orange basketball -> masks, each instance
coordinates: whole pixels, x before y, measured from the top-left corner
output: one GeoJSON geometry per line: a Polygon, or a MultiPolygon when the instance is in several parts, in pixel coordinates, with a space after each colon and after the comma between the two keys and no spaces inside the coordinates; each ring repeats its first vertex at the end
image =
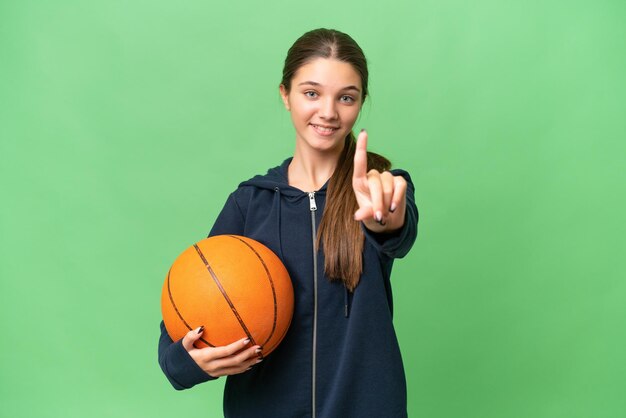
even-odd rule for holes
{"type": "Polygon", "coordinates": [[[250,238],[233,235],[222,235],[204,239],[185,250],[175,261],[167,275],[162,291],[161,306],[165,327],[172,340],[177,341],[189,331],[203,325],[205,329],[200,340],[195,343],[198,348],[209,346],[224,346],[246,337],[250,339],[250,345],[261,345],[264,356],[273,351],[285,335],[292,319],[294,298],[292,284],[286,269],[279,258],[266,246],[250,238]]]}

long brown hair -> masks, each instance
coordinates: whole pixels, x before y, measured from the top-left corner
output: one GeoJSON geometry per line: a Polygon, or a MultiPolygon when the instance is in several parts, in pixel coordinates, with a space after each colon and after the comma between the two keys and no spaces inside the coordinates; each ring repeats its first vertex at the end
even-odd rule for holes
{"type": "MultiPolygon", "coordinates": [[[[323,247],[325,258],[325,274],[332,280],[341,280],[349,290],[353,291],[358,284],[362,270],[362,260],[364,236],[360,223],[354,220],[354,214],[358,208],[352,185],[354,155],[356,146],[354,135],[351,131],[345,139],[344,147],[328,186],[326,205],[318,231],[317,245],[323,247]]],[[[362,105],[368,93],[368,75],[367,62],[363,52],[357,43],[347,34],[331,29],[316,29],[302,35],[290,48],[285,61],[281,83],[288,93],[291,87],[291,81],[295,73],[300,67],[317,58],[332,58],[349,63],[360,76],[362,84],[362,105]]],[[[382,171],[390,169],[391,163],[380,155],[368,152],[367,161],[368,169],[376,169],[382,171]]]]}

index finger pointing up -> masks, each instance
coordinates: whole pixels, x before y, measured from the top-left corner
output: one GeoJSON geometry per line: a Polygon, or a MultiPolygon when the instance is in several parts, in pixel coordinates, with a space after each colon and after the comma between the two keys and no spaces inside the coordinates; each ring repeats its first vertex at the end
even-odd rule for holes
{"type": "Polygon", "coordinates": [[[365,179],[367,176],[367,132],[363,129],[359,134],[357,138],[356,148],[354,156],[354,160],[353,181],[356,180],[365,179]]]}

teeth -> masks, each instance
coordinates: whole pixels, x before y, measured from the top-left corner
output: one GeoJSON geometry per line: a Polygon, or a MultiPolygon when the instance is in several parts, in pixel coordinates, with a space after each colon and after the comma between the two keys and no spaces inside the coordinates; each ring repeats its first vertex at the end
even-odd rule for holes
{"type": "Polygon", "coordinates": [[[324,127],[317,125],[313,125],[315,128],[323,132],[330,133],[337,129],[336,128],[332,128],[324,127]]]}

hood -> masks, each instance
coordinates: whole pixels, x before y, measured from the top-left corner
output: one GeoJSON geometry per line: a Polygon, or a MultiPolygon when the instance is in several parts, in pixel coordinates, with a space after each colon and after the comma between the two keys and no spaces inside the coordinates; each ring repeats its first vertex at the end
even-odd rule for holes
{"type": "MultiPolygon", "coordinates": [[[[261,189],[274,190],[284,196],[294,198],[301,198],[307,195],[305,192],[288,184],[288,167],[294,157],[290,157],[283,161],[282,165],[269,169],[265,175],[257,175],[246,181],[240,183],[239,187],[248,186],[256,187],[261,189]]],[[[315,191],[315,193],[326,192],[328,181],[319,189],[315,191]]]]}

